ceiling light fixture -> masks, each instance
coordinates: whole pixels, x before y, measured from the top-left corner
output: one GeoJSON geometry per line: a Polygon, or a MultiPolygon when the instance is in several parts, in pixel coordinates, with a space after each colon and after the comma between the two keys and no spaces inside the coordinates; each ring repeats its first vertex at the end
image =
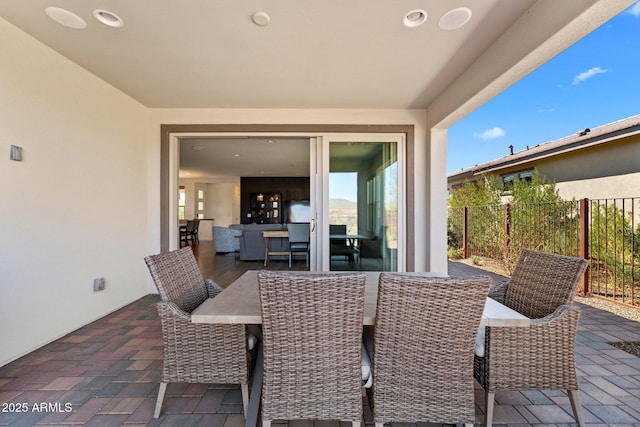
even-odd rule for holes
{"type": "Polygon", "coordinates": [[[406,27],[411,28],[417,27],[423,24],[427,19],[427,11],[420,9],[415,9],[405,14],[403,19],[403,23],[406,27]]]}
{"type": "Polygon", "coordinates": [[[85,21],[77,15],[65,9],[57,7],[46,7],[45,12],[51,19],[60,24],[69,28],[76,29],[84,29],[88,26],[85,21]]]}
{"type": "Polygon", "coordinates": [[[269,25],[270,21],[270,17],[267,13],[263,12],[256,12],[254,13],[253,13],[251,18],[254,23],[259,26],[265,26],[269,25]]]}
{"type": "Polygon", "coordinates": [[[99,21],[105,25],[110,27],[117,28],[122,27],[124,24],[123,20],[115,14],[111,12],[101,9],[97,9],[93,11],[94,17],[99,21]]]}
{"type": "Polygon", "coordinates": [[[439,27],[444,30],[454,30],[459,28],[465,25],[470,19],[472,15],[472,11],[468,8],[464,7],[460,7],[449,11],[442,16],[439,22],[439,27]]]}

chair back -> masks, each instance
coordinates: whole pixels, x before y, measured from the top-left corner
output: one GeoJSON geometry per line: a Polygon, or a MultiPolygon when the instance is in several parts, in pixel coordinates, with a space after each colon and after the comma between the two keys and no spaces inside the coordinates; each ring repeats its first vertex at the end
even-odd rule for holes
{"type": "Polygon", "coordinates": [[[188,220],[186,225],[185,228],[186,232],[189,233],[193,232],[196,228],[196,221],[194,220],[188,220]]]}
{"type": "MultiPolygon", "coordinates": [[[[329,230],[330,234],[339,234],[346,235],[346,233],[347,229],[345,224],[330,224],[329,226],[329,230]]],[[[331,244],[339,246],[346,246],[347,242],[346,239],[331,239],[331,244]]]]}
{"type": "Polygon", "coordinates": [[[288,223],[287,226],[289,243],[293,244],[296,243],[309,243],[310,238],[309,234],[310,228],[310,223],[288,223]]]}
{"type": "Polygon", "coordinates": [[[547,253],[525,249],[522,252],[509,283],[505,297],[505,305],[531,318],[542,318],[554,312],[560,305],[569,304],[573,301],[576,290],[587,265],[587,261],[584,259],[547,253]]]}
{"type": "Polygon", "coordinates": [[[286,419],[362,420],[362,388],[361,347],[365,284],[365,273],[326,274],[306,273],[299,274],[261,270],[258,275],[262,315],[264,355],[264,377],[262,399],[263,420],[286,419]]]}
{"type": "Polygon", "coordinates": [[[182,311],[190,313],[208,297],[208,293],[205,282],[191,248],[187,246],[178,250],[145,257],[145,261],[155,284],[163,301],[175,303],[182,311]]]}
{"type": "Polygon", "coordinates": [[[473,423],[475,418],[473,368],[475,342],[491,280],[488,276],[457,279],[425,277],[395,273],[380,273],[373,349],[373,405],[375,422],[473,423]]]}

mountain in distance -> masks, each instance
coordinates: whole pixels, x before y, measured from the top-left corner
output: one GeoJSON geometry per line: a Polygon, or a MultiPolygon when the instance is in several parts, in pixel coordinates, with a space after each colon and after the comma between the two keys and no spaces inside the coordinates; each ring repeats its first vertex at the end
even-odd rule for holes
{"type": "Polygon", "coordinates": [[[356,202],[340,198],[333,198],[329,199],[329,209],[355,209],[357,208],[357,204],[356,202]]]}

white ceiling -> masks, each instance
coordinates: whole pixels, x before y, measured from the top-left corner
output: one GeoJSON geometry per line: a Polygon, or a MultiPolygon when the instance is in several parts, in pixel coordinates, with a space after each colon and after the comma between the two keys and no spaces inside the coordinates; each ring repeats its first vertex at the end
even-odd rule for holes
{"type": "Polygon", "coordinates": [[[436,0],[391,1],[387,0],[280,0],[268,2],[257,0],[109,0],[1,0],[0,16],[149,107],[220,108],[425,108],[443,89],[447,87],[519,17],[533,4],[535,0],[460,0],[455,2],[436,0]],[[438,21],[447,11],[460,6],[470,7],[473,14],[468,24],[459,29],[447,31],[439,28],[438,21]],[[73,12],[87,23],[86,30],[69,29],[51,20],[45,13],[46,6],[56,6],[73,12]],[[123,19],[123,28],[110,28],[97,21],[91,13],[98,8],[109,10],[123,19]],[[426,24],[416,28],[407,28],[401,23],[405,14],[418,6],[428,13],[426,24]],[[251,14],[261,11],[270,15],[271,23],[263,27],[252,23],[251,14]]]}
{"type": "Polygon", "coordinates": [[[223,181],[242,176],[247,177],[273,176],[302,177],[309,176],[310,143],[309,139],[289,138],[212,138],[180,138],[180,178],[206,178],[210,180],[223,181]]]}
{"type": "MultiPolygon", "coordinates": [[[[257,137],[181,137],[180,142],[180,178],[201,179],[217,182],[236,182],[238,177],[308,177],[310,173],[310,138],[257,137]]],[[[341,144],[332,144],[330,157],[339,159],[350,167],[356,162],[366,162],[380,150],[379,143],[345,142],[341,144]]]]}
{"type": "MultiPolygon", "coordinates": [[[[0,16],[149,108],[291,108],[304,109],[343,108],[384,109],[428,109],[430,120],[448,126],[625,8],[634,0],[455,0],[347,0],[182,0],[0,0],[0,16]],[[86,21],[86,29],[70,29],[55,22],[44,13],[48,6],[62,7],[86,21]],[[469,22],[457,30],[442,30],[437,23],[447,11],[463,6],[473,11],[469,22]],[[121,17],[125,26],[113,29],[97,21],[92,14],[95,9],[105,9],[121,17]],[[417,8],[426,10],[428,17],[424,25],[407,29],[402,22],[406,13],[417,8]],[[258,26],[250,19],[255,12],[266,12],[271,20],[268,26],[258,26]]],[[[294,176],[302,173],[309,156],[300,142],[280,140],[261,156],[254,155],[262,140],[229,140],[197,152],[184,146],[182,167],[199,176],[226,175],[233,166],[237,175],[262,173],[273,174],[273,167],[294,176]],[[227,159],[229,155],[240,154],[242,167],[227,159]]]]}

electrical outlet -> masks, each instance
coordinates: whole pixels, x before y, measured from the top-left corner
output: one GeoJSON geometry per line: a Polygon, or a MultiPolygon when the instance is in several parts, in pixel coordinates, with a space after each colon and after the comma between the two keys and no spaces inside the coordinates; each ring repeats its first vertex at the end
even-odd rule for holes
{"type": "Polygon", "coordinates": [[[93,290],[94,292],[101,291],[105,289],[105,279],[103,278],[95,278],[93,282],[93,290]]]}

